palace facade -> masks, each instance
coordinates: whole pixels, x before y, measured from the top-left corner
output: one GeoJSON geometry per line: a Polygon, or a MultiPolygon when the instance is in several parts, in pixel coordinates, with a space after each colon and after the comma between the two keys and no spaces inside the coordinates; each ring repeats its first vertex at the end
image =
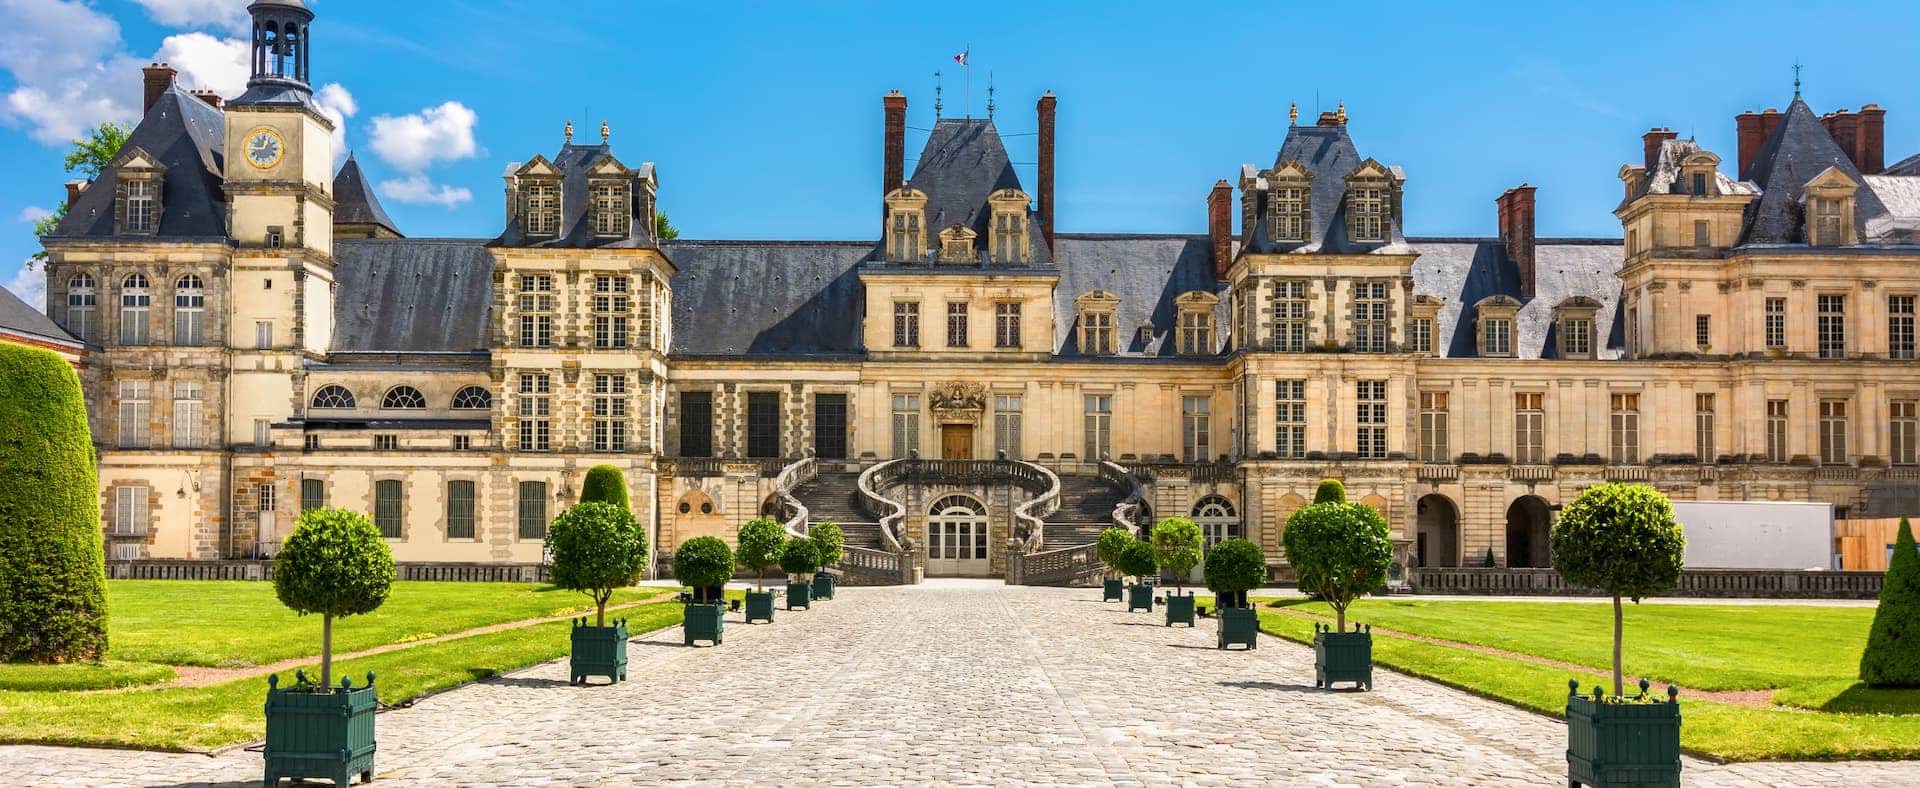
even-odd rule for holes
{"type": "Polygon", "coordinates": [[[1279,565],[1281,524],[1329,476],[1388,516],[1411,564],[1544,566],[1551,513],[1585,486],[1609,480],[1645,481],[1679,499],[1827,501],[1860,514],[1912,501],[1920,479],[1920,377],[1914,328],[1920,287],[1920,156],[1885,167],[1883,109],[1816,113],[1796,94],[1784,110],[1739,115],[1736,161],[1654,128],[1619,172],[1621,238],[1538,238],[1531,185],[1498,195],[1492,238],[1409,238],[1401,227],[1408,174],[1360,151],[1344,108],[1274,131],[1277,152],[1206,188],[1207,235],[1082,234],[1054,225],[1055,96],[1038,98],[1038,178],[1022,182],[992,119],[938,118],[911,172],[905,170],[907,97],[883,96],[881,218],[866,242],[665,240],[658,237],[655,166],[616,155],[606,126],[507,167],[502,232],[490,239],[405,238],[351,158],[336,171],[331,122],[313,104],[308,71],[310,11],[298,0],[257,0],[252,82],[233,100],[182,91],[165,65],[146,68],[146,117],[97,181],[69,185],[69,215],[48,239],[47,342],[77,344],[96,438],[109,558],[224,558],[272,554],[302,508],[331,504],[370,512],[402,561],[536,563],[547,524],[597,463],[625,468],[637,513],[663,554],[691,535],[723,535],[764,512],[801,529],[826,518],[848,525],[855,575],[977,574],[1056,582],[1085,571],[1097,530],[1177,514],[1260,543],[1279,565]]]}

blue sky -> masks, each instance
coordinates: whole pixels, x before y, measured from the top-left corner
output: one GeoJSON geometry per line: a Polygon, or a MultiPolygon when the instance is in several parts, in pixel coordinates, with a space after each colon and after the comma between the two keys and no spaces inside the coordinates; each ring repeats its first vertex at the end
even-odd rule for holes
{"type": "MultiPolygon", "coordinates": [[[[1920,4],[1896,1],[1685,3],[1379,3],[1363,16],[1344,3],[974,2],[968,4],[636,2],[314,0],[313,74],[360,159],[401,228],[412,236],[493,236],[502,218],[500,175],[508,163],[557,149],[567,119],[590,137],[605,118],[621,159],[658,163],[662,205],[688,238],[872,238],[877,232],[882,93],[898,87],[910,97],[909,126],[924,130],[933,120],[933,71],[945,71],[946,115],[966,113],[966,75],[949,58],[972,47],[972,113],[984,115],[989,70],[997,87],[998,122],[1016,162],[1033,162],[1034,100],[1046,89],[1059,94],[1058,225],[1068,232],[1203,232],[1206,190],[1246,162],[1269,166],[1284,134],[1289,101],[1299,102],[1303,120],[1344,100],[1360,151],[1408,171],[1407,228],[1412,235],[1492,235],[1495,196],[1522,181],[1537,185],[1541,235],[1617,236],[1618,166],[1639,156],[1641,132],[1664,124],[1733,160],[1734,114],[1789,101],[1795,60],[1804,64],[1805,94],[1817,112],[1875,101],[1888,109],[1888,161],[1920,150],[1920,4]]],[[[62,200],[64,135],[85,122],[130,118],[139,101],[139,66],[164,55],[198,85],[229,87],[245,81],[235,36],[246,0],[0,0],[0,258],[0,284],[31,289],[19,266],[37,248],[27,219],[62,200]]],[[[909,131],[909,157],[917,152],[925,131],[909,131]]]]}

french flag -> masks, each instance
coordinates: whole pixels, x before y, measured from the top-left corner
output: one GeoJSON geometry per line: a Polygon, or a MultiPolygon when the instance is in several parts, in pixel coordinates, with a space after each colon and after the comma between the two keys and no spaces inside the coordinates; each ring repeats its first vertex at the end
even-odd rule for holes
{"type": "Polygon", "coordinates": [[[969,51],[964,51],[953,56],[953,60],[958,64],[963,65],[968,65],[969,51]]]}

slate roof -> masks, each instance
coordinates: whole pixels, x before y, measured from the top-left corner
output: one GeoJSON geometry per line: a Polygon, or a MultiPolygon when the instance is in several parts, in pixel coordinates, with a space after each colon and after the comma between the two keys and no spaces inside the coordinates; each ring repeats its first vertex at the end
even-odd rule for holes
{"type": "Polygon", "coordinates": [[[69,334],[40,310],[27,303],[5,287],[0,287],[0,336],[11,335],[25,339],[70,346],[76,349],[83,347],[83,343],[69,334]]]}
{"type": "Polygon", "coordinates": [[[1079,347],[1077,298],[1095,289],[1111,293],[1119,299],[1115,317],[1117,354],[1092,358],[1135,358],[1168,357],[1177,354],[1175,298],[1192,291],[1212,293],[1221,299],[1216,309],[1215,351],[1225,347],[1228,322],[1226,284],[1215,280],[1212,247],[1207,235],[1152,235],[1058,234],[1056,263],[1062,273],[1054,295],[1056,355],[1068,358],[1086,358],[1079,347]],[[1142,341],[1139,328],[1147,323],[1154,327],[1150,338],[1142,341]]]}
{"type": "MultiPolygon", "coordinates": [[[[1794,244],[1806,242],[1802,193],[1804,185],[1829,167],[1838,168],[1856,183],[1865,183],[1861,174],[1804,101],[1796,96],[1781,120],[1759,150],[1744,176],[1761,188],[1761,197],[1749,206],[1742,244],[1794,244]]],[[[1855,195],[1854,208],[1857,237],[1870,238],[1867,228],[1887,212],[1873,189],[1861,189],[1855,195]]]]}
{"type": "Polygon", "coordinates": [[[350,154],[335,177],[333,186],[335,200],[334,225],[350,224],[376,225],[399,235],[403,235],[384,209],[364,175],[354,155],[350,154]]]}
{"type": "MultiPolygon", "coordinates": [[[[937,248],[939,232],[957,223],[971,228],[976,234],[976,246],[984,251],[988,244],[991,208],[986,198],[997,190],[1023,188],[992,120],[948,118],[936,121],[906,186],[927,193],[926,226],[929,246],[937,248]]],[[[1043,232],[1037,213],[1029,205],[1029,261],[1043,265],[1052,258],[1042,238],[1043,232]]]]}
{"type": "Polygon", "coordinates": [[[1622,286],[1617,274],[1623,263],[1623,243],[1618,239],[1538,239],[1535,250],[1536,293],[1532,298],[1522,297],[1518,268],[1506,254],[1504,243],[1497,238],[1408,238],[1408,243],[1420,252],[1413,265],[1414,293],[1444,299],[1435,324],[1435,346],[1448,358],[1476,358],[1474,332],[1478,302],[1496,294],[1512,297],[1524,303],[1515,320],[1515,355],[1521,359],[1558,358],[1553,309],[1569,298],[1582,295],[1600,302],[1601,308],[1595,316],[1595,347],[1597,359],[1619,358],[1625,336],[1617,315],[1622,286]]]}
{"type": "Polygon", "coordinates": [[[1920,177],[1913,175],[1866,175],[1865,184],[1881,201],[1886,213],[1867,222],[1865,237],[1871,240],[1892,243],[1920,243],[1920,177]]]}
{"type": "MultiPolygon", "coordinates": [[[[1671,139],[1663,141],[1656,155],[1656,159],[1652,170],[1646,173],[1634,198],[1648,194],[1685,195],[1691,193],[1691,185],[1683,175],[1682,167],[1686,158],[1705,149],[1694,140],[1671,139]]],[[[1715,179],[1714,194],[1755,194],[1759,191],[1753,184],[1734,180],[1716,169],[1713,174],[1715,179]]],[[[1621,205],[1630,202],[1632,198],[1627,198],[1621,205]]]]}
{"type": "Polygon", "coordinates": [[[492,256],[481,239],[362,239],[335,242],[336,279],[333,350],[339,352],[461,353],[487,350],[492,298],[492,256]]]}
{"type": "Polygon", "coordinates": [[[1916,154],[1885,168],[1883,175],[1920,176],[1920,154],[1916,154]]]}
{"type": "MultiPolygon", "coordinates": [[[[1398,204],[1391,212],[1387,243],[1357,243],[1348,238],[1345,219],[1346,176],[1367,160],[1358,153],[1345,124],[1329,125],[1290,125],[1272,169],[1254,172],[1251,165],[1245,166],[1243,174],[1256,177],[1263,185],[1257,197],[1256,215],[1260,218],[1250,227],[1243,227],[1242,248],[1251,252],[1290,252],[1348,254],[1407,252],[1398,204]],[[1314,174],[1310,189],[1308,239],[1304,242],[1276,242],[1270,236],[1273,205],[1266,187],[1266,180],[1290,160],[1296,160],[1314,174]]],[[[1397,167],[1387,167],[1394,181],[1405,182],[1404,173],[1397,167]]]]}
{"type": "MultiPolygon", "coordinates": [[[[654,229],[639,214],[643,190],[653,177],[653,163],[647,163],[632,168],[633,178],[628,207],[632,214],[627,237],[599,236],[591,230],[589,179],[590,171],[605,159],[613,158],[609,144],[581,145],[567,143],[550,163],[562,173],[560,233],[554,237],[529,237],[522,232],[523,224],[517,220],[509,221],[505,230],[491,245],[517,247],[601,248],[650,248],[655,246],[652,236],[654,229]]],[[[521,165],[509,166],[509,174],[517,172],[521,165]]]]}
{"type": "MultiPolygon", "coordinates": [[[[223,113],[175,84],[162,94],[125,142],[123,153],[137,147],[166,167],[161,192],[161,217],[155,236],[127,236],[128,240],[146,243],[169,240],[226,241],[226,204],[222,184],[225,126],[223,113]]],[[[117,174],[110,166],[81,194],[57,229],[55,238],[116,238],[114,209],[117,174]]]]}
{"type": "Polygon", "coordinates": [[[670,282],[673,295],[673,354],[681,356],[771,356],[825,357],[862,355],[861,323],[865,295],[856,269],[875,247],[873,242],[667,241],[661,247],[679,269],[670,282]]]}

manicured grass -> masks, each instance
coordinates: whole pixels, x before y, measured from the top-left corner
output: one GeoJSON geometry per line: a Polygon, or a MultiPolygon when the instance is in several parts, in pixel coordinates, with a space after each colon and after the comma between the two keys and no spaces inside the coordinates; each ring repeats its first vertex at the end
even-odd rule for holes
{"type": "Polygon", "coordinates": [[[167,665],[106,660],[100,663],[76,663],[52,665],[22,664],[0,664],[0,689],[26,691],[72,691],[136,686],[170,681],[176,676],[175,670],[167,665]]]}

